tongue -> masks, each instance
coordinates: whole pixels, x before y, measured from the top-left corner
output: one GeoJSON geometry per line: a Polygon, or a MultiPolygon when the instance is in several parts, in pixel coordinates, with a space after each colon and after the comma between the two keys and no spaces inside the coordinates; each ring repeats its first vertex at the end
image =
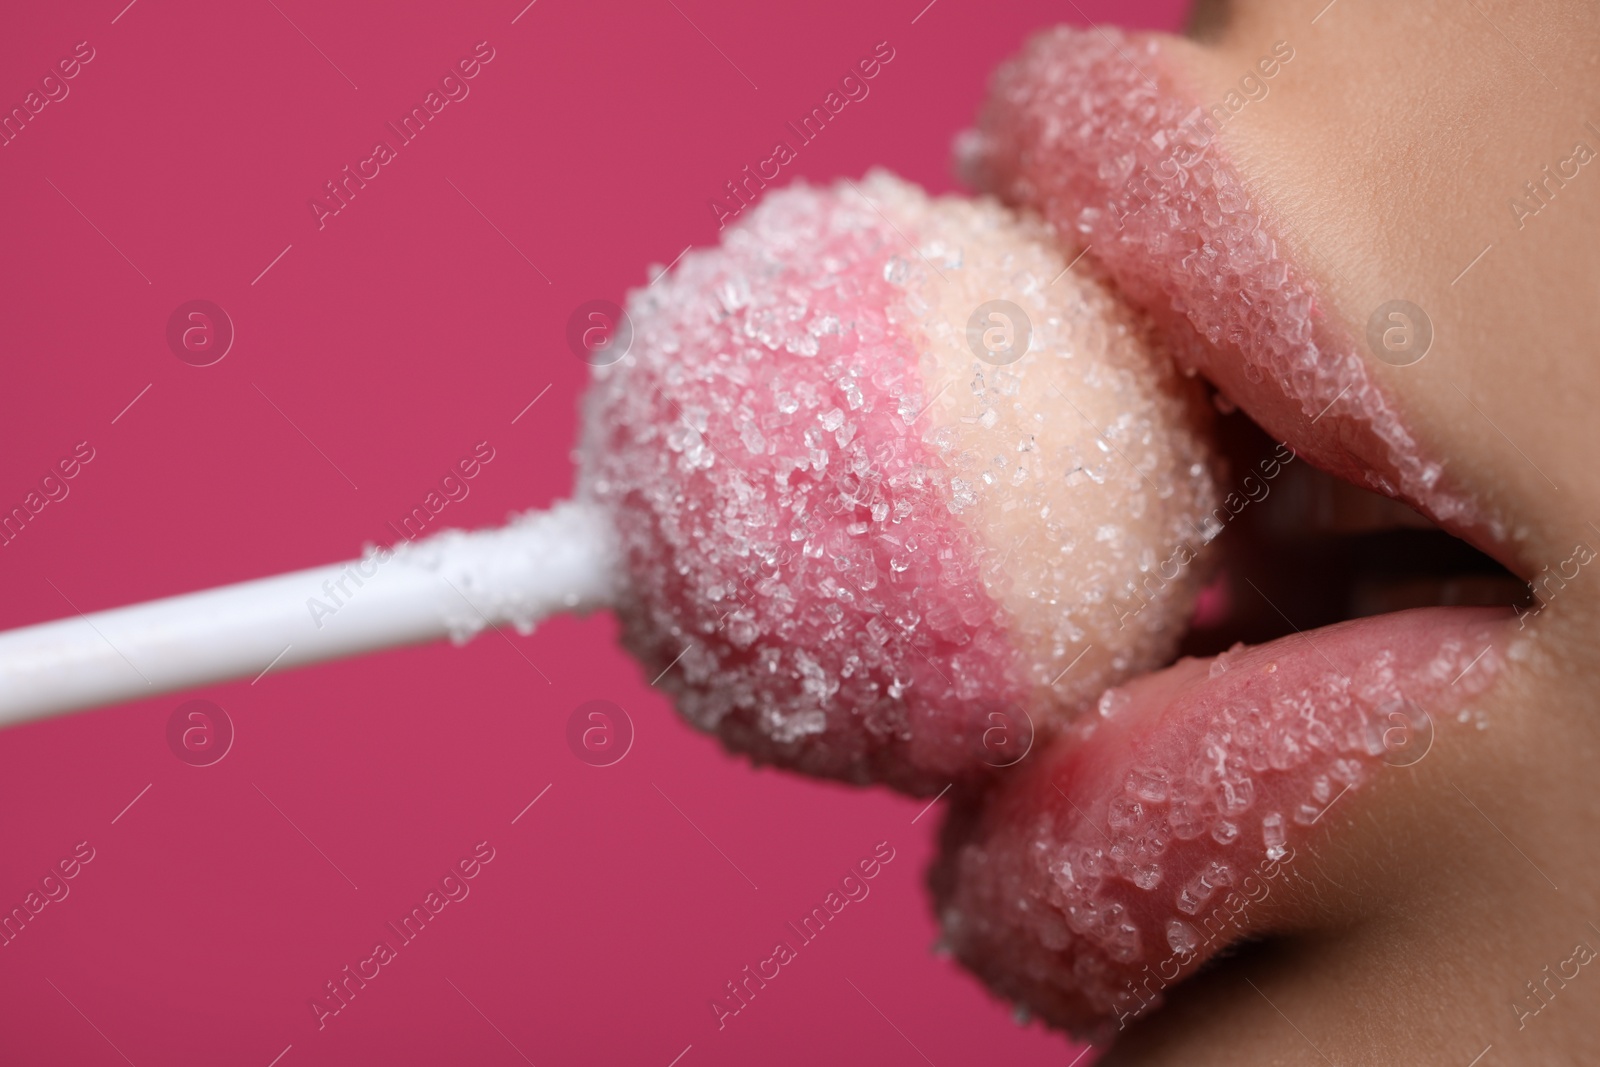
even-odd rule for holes
{"type": "Polygon", "coordinates": [[[1448,730],[1491,681],[1502,660],[1504,614],[1495,610],[1430,608],[1344,623],[1205,660],[1189,659],[1105,694],[1098,711],[1002,783],[981,814],[947,827],[944,857],[932,877],[947,941],[959,958],[999,992],[1056,1025],[1094,1038],[1159,1004],[1164,989],[1261,924],[1258,904],[1284,889],[1295,856],[1340,819],[1323,817],[1364,789],[1386,768],[1412,766],[1430,751],[1435,731],[1448,730]]]}

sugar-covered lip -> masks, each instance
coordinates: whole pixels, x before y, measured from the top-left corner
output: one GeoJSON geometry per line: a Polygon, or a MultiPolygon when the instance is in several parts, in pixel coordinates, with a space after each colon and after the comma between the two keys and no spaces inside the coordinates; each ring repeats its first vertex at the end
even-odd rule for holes
{"type": "Polygon", "coordinates": [[[1000,788],[980,814],[947,825],[943,858],[931,877],[949,945],[992,989],[1056,1025],[1092,1039],[1110,1035],[1161,1003],[1164,992],[1230,944],[1263,931],[1277,907],[1263,907],[1271,896],[1285,897],[1295,857],[1344,820],[1338,809],[1360,803],[1359,793],[1428,756],[1437,732],[1464,728],[1454,721],[1491,684],[1503,659],[1508,613],[1476,608],[1434,608],[1357,620],[1203,660],[1189,659],[1109,692],[1100,714],[1060,739],[1000,788]]]}
{"type": "MultiPolygon", "coordinates": [[[[1368,352],[1332,312],[1312,276],[1281,247],[1273,213],[1242,179],[1227,156],[1228,107],[1212,107],[1159,37],[1063,27],[1044,32],[997,72],[976,132],[961,141],[961,167],[975,185],[1043,215],[1065,241],[1083,248],[1131,302],[1150,313],[1180,364],[1202,374],[1270,433],[1333,475],[1402,499],[1492,554],[1507,534],[1501,519],[1483,508],[1443,461],[1415,439],[1394,397],[1377,381],[1368,352]]],[[[1293,63],[1294,49],[1281,41],[1264,59],[1261,74],[1268,79],[1293,63]]]]}

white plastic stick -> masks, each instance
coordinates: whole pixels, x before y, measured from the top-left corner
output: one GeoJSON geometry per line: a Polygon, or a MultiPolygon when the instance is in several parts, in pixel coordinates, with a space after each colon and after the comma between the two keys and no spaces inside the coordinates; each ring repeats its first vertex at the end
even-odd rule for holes
{"type": "Polygon", "coordinates": [[[592,610],[610,603],[617,571],[614,535],[603,515],[583,503],[566,502],[546,511],[523,514],[504,527],[474,532],[452,530],[345,562],[0,633],[0,725],[237,678],[257,678],[270,671],[448,637],[461,643],[488,625],[510,624],[526,634],[538,620],[556,612],[592,610]]]}

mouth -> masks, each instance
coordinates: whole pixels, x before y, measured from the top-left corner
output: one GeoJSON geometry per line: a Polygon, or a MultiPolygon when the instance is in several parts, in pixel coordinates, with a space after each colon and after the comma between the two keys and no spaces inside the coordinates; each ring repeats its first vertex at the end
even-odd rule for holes
{"type": "Polygon", "coordinates": [[[1225,525],[1213,545],[1221,560],[1218,576],[1203,593],[1180,648],[1180,656],[1211,657],[1240,644],[1255,645],[1341,623],[1417,608],[1496,608],[1503,612],[1522,611],[1529,602],[1528,586],[1494,558],[1438,526],[1403,503],[1344,482],[1311,465],[1271,437],[1240,410],[1219,419],[1218,430],[1227,465],[1235,474],[1235,490],[1224,496],[1225,525]]]}
{"type": "Polygon", "coordinates": [[[1177,664],[1114,689],[985,801],[946,825],[943,859],[930,876],[949,948],[999,994],[1080,1037],[1108,1036],[1160,1005],[1165,990],[1262,926],[1263,903],[1292,878],[1295,859],[1341,820],[1323,818],[1391,768],[1413,766],[1431,751],[1435,733],[1483,725],[1473,707],[1514,652],[1515,616],[1528,588],[1497,562],[1508,527],[1449,464],[1420,443],[1371,360],[1275,238],[1274,220],[1227,161],[1217,134],[1226,120],[1185,84],[1155,38],[1056,29],[1040,36],[998,74],[979,129],[960,144],[963,169],[979,187],[1044,216],[1062,243],[1079,249],[1131,304],[1152,317],[1179,367],[1210,382],[1224,411],[1223,442],[1237,480],[1225,503],[1221,574],[1202,596],[1177,664]]]}

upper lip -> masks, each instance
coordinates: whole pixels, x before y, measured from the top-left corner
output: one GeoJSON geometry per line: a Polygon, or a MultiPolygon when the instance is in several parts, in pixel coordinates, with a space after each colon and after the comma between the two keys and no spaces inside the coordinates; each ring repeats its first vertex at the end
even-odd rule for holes
{"type": "Polygon", "coordinates": [[[963,140],[963,168],[981,187],[1042,214],[1068,242],[1082,246],[1130,302],[1149,312],[1178,362],[1204,375],[1268,432],[1337,477],[1395,496],[1492,554],[1505,537],[1505,524],[1411,434],[1396,399],[1383,388],[1357,343],[1325,303],[1312,276],[1292,261],[1274,238],[1271,217],[1230,164],[1215,134],[1205,137],[1199,101],[1154,38],[1060,27],[1040,35],[999,71],[976,133],[963,140]]]}

